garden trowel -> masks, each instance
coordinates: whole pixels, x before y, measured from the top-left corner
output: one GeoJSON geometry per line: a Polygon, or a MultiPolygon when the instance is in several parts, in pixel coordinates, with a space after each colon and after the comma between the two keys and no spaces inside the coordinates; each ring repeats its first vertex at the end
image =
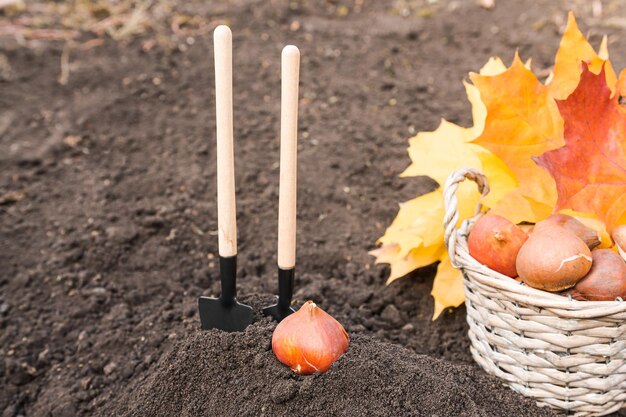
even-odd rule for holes
{"type": "Polygon", "coordinates": [[[202,329],[220,329],[226,331],[242,331],[253,321],[253,311],[250,306],[239,303],[236,299],[236,279],[237,237],[235,191],[233,135],[232,72],[232,33],[227,26],[221,25],[214,30],[215,62],[216,106],[217,144],[217,176],[219,257],[221,284],[221,294],[219,298],[213,298],[201,296],[199,300],[199,311],[202,329]]]}
{"type": "Polygon", "coordinates": [[[278,233],[278,263],[279,295],[277,304],[272,305],[263,309],[264,314],[280,321],[295,311],[290,307],[293,293],[296,249],[296,211],[297,167],[297,126],[299,70],[300,54],[298,48],[292,45],[288,45],[282,50],[281,79],[281,136],[278,233]]]}

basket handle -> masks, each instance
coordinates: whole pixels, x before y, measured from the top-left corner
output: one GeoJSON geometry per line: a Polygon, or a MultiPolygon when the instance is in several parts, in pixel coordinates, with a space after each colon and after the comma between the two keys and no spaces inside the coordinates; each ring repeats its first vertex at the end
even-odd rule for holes
{"type": "MultiPolygon", "coordinates": [[[[451,262],[454,267],[458,267],[455,261],[457,233],[455,229],[459,219],[458,204],[458,198],[456,193],[460,184],[467,179],[474,181],[477,185],[483,197],[489,193],[489,187],[486,176],[478,170],[474,168],[465,168],[454,171],[446,180],[443,191],[445,214],[443,223],[444,227],[444,241],[449,253],[451,262]]],[[[482,205],[480,202],[477,207],[475,215],[478,215],[482,209],[482,205]]]]}

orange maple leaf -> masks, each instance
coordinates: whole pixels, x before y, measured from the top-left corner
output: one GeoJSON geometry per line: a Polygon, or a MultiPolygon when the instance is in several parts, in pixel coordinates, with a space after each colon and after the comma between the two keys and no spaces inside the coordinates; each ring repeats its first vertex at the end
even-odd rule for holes
{"type": "Polygon", "coordinates": [[[547,169],[556,181],[558,197],[556,209],[570,208],[581,212],[594,213],[607,224],[609,230],[623,221],[626,214],[626,105],[621,94],[626,88],[626,71],[622,71],[617,87],[618,93],[611,97],[611,90],[607,83],[603,68],[598,75],[594,74],[584,63],[579,85],[566,100],[556,102],[565,123],[564,135],[566,146],[547,152],[534,160],[541,166],[547,169]]]}
{"type": "Polygon", "coordinates": [[[519,182],[519,193],[535,201],[552,207],[556,202],[557,196],[554,181],[549,174],[532,162],[531,157],[540,155],[549,150],[555,149],[563,145],[563,123],[556,104],[549,91],[523,63],[516,53],[513,63],[509,69],[496,76],[485,76],[474,73],[470,74],[470,78],[479,91],[487,110],[487,115],[484,131],[474,142],[485,147],[503,160],[516,176],[519,182]]]}

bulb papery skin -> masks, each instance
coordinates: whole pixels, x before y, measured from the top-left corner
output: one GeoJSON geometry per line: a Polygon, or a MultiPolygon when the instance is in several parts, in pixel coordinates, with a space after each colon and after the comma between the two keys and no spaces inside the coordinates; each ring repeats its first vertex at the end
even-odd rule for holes
{"type": "Polygon", "coordinates": [[[345,353],[349,345],[349,336],[341,324],[311,301],[308,301],[295,313],[282,320],[275,329],[272,339],[272,349],[278,360],[289,367],[298,374],[309,374],[326,372],[335,361],[345,353]]]}
{"type": "Polygon", "coordinates": [[[612,233],[612,237],[616,247],[618,251],[622,258],[626,261],[626,225],[622,225],[614,229],[612,233]]]}
{"type": "Polygon", "coordinates": [[[592,250],[602,243],[599,233],[584,224],[574,217],[565,214],[559,213],[549,217],[544,221],[537,224],[537,226],[542,227],[542,225],[549,224],[556,225],[564,228],[575,234],[577,236],[592,250]]]}

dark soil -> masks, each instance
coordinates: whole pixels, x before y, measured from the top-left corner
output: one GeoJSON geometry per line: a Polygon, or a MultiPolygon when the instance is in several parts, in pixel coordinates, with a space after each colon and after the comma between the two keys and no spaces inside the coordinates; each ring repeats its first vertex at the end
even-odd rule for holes
{"type": "MultiPolygon", "coordinates": [[[[460,80],[495,54],[510,62],[516,47],[538,72],[551,65],[567,7],[578,7],[581,26],[598,45],[601,33],[609,32],[615,68],[625,67],[626,34],[615,26],[587,26],[588,2],[502,1],[490,12],[470,2],[418,1],[366,2],[359,11],[352,1],[186,1],[187,12],[229,21],[234,33],[235,122],[240,294],[267,297],[276,292],[276,232],[278,177],[279,56],[283,44],[296,43],[302,51],[299,162],[297,301],[314,300],[344,324],[355,342],[348,354],[325,376],[298,378],[271,360],[268,323],[262,321],[241,336],[198,332],[197,296],[219,293],[215,201],[214,101],[211,35],[181,41],[179,51],[143,50],[139,39],[123,45],[109,40],[101,47],[72,53],[68,85],[58,84],[62,44],[49,43],[30,50],[10,41],[2,42],[0,88],[0,410],[3,416],[66,416],[117,413],[119,403],[147,416],[157,405],[127,402],[153,398],[148,389],[165,389],[164,380],[218,383],[219,393],[201,399],[199,392],[183,392],[167,406],[184,405],[187,414],[221,397],[224,405],[257,414],[252,403],[292,415],[311,402],[325,400],[330,411],[348,403],[330,401],[340,394],[360,400],[352,406],[394,415],[404,406],[407,414],[434,415],[433,407],[465,415],[491,414],[494,404],[525,404],[522,398],[499,388],[471,362],[464,307],[448,312],[432,323],[431,267],[385,287],[387,267],[374,265],[367,253],[397,212],[397,203],[432,189],[434,183],[425,178],[401,179],[397,175],[407,166],[406,140],[414,131],[435,129],[441,116],[458,123],[469,123],[470,113],[460,80]],[[205,361],[218,357],[218,343],[249,349],[219,368],[205,361]],[[421,400],[427,387],[437,387],[440,404],[421,400]],[[283,389],[298,395],[280,405],[273,402],[283,389]],[[195,374],[182,374],[193,367],[184,358],[201,358],[195,374]],[[224,396],[228,386],[249,398],[224,396]],[[470,366],[451,365],[421,354],[470,366]],[[359,380],[368,367],[373,379],[359,380]],[[256,353],[263,367],[253,367],[256,353]],[[245,354],[253,364],[243,364],[245,354]]],[[[622,1],[605,2],[606,13],[616,16],[625,9],[622,1]]]]}
{"type": "Polygon", "coordinates": [[[274,323],[266,319],[257,322],[241,334],[226,333],[219,331],[196,331],[176,344],[147,378],[104,409],[103,415],[130,416],[215,416],[218,409],[221,416],[308,416],[331,417],[390,416],[519,416],[548,416],[547,410],[538,410],[529,399],[520,400],[519,396],[495,380],[467,365],[456,365],[424,355],[419,355],[401,346],[382,342],[364,334],[352,337],[350,349],[326,374],[299,377],[278,362],[271,351],[271,339],[274,323]]]}

